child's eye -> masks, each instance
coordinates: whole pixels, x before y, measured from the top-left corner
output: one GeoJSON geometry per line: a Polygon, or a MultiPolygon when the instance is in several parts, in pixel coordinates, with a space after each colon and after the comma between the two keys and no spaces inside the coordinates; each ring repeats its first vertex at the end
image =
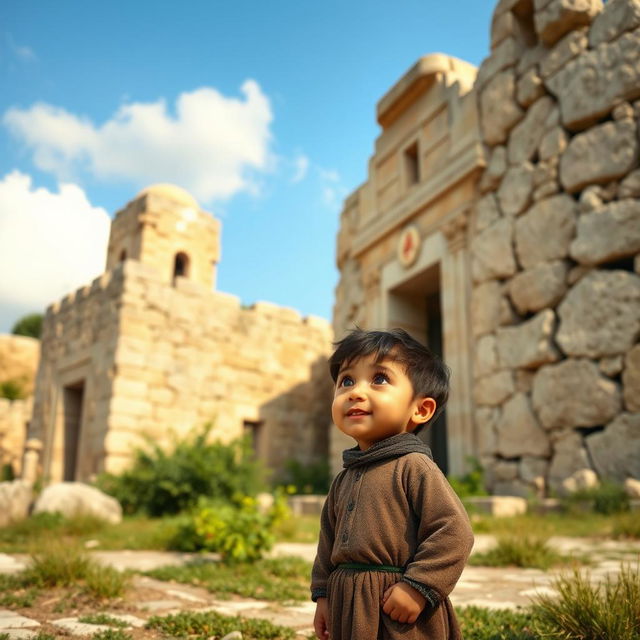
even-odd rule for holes
{"type": "Polygon", "coordinates": [[[339,382],[339,387],[348,387],[354,385],[353,380],[350,376],[346,375],[339,382]]]}
{"type": "Polygon", "coordinates": [[[376,384],[385,384],[389,382],[389,378],[388,377],[385,373],[381,373],[379,372],[374,375],[373,379],[373,383],[376,384]]]}

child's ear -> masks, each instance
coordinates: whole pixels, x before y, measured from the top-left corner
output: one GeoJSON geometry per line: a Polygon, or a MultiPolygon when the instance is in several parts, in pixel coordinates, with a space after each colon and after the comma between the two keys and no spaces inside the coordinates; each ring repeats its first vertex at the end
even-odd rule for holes
{"type": "Polygon", "coordinates": [[[416,425],[424,424],[432,418],[436,410],[437,404],[434,398],[427,397],[416,398],[414,412],[412,416],[412,422],[416,425]]]}

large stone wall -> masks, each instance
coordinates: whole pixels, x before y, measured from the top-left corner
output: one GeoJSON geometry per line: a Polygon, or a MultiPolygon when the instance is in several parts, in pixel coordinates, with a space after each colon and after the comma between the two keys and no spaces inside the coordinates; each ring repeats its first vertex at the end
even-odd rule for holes
{"type": "Polygon", "coordinates": [[[476,84],[482,135],[487,151],[487,167],[481,180],[472,233],[472,328],[475,341],[474,392],[479,449],[493,492],[521,494],[561,489],[563,480],[580,469],[593,469],[603,479],[640,478],[640,171],[639,167],[640,69],[640,1],[612,0],[604,5],[598,0],[500,0],[492,23],[492,53],[481,66],[476,84]]]}
{"type": "Polygon", "coordinates": [[[7,465],[11,467],[13,475],[18,477],[22,470],[22,462],[27,430],[33,407],[33,397],[11,401],[0,397],[0,467],[7,465]]]}
{"type": "Polygon", "coordinates": [[[27,336],[9,335],[0,335],[0,383],[8,381],[16,381],[20,383],[25,395],[29,396],[33,394],[35,376],[38,364],[40,345],[39,340],[27,336]]]}
{"type": "Polygon", "coordinates": [[[169,444],[174,437],[212,422],[212,437],[228,440],[242,435],[245,422],[256,423],[258,453],[270,467],[279,468],[289,457],[308,462],[326,454],[330,386],[325,363],[333,337],[329,324],[320,318],[301,318],[296,311],[261,302],[245,309],[236,297],[210,290],[205,286],[180,277],[171,285],[166,283],[166,275],[155,267],[128,259],[88,286],[49,309],[45,319],[33,425],[29,435],[44,441],[43,464],[46,476],[52,480],[64,477],[64,435],[65,389],[84,391],[76,477],[83,480],[102,470],[119,471],[130,462],[132,451],[148,437],[159,444],[169,444]]]}

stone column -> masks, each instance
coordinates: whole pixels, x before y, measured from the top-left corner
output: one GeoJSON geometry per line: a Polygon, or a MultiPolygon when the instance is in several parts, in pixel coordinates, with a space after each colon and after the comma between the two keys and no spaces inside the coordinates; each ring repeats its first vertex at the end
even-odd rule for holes
{"type": "Polygon", "coordinates": [[[471,356],[472,346],[470,323],[470,282],[469,255],[467,237],[468,209],[464,208],[460,213],[443,225],[442,231],[447,241],[448,252],[443,256],[441,277],[442,281],[441,299],[443,318],[443,327],[444,359],[452,371],[451,389],[447,410],[447,422],[450,474],[457,476],[464,474],[467,469],[466,459],[477,451],[473,416],[471,356]]]}
{"type": "Polygon", "coordinates": [[[43,446],[42,442],[39,439],[33,438],[28,440],[25,446],[25,451],[23,459],[22,476],[22,480],[32,484],[37,480],[39,469],[40,456],[43,446]]]}

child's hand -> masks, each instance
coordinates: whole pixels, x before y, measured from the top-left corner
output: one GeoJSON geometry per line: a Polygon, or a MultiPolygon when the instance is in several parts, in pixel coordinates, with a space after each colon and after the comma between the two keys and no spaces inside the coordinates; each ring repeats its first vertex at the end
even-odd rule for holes
{"type": "Polygon", "coordinates": [[[384,612],[393,620],[403,623],[413,624],[417,619],[424,608],[427,600],[415,589],[405,582],[398,582],[387,589],[383,595],[382,602],[384,612]]]}
{"type": "Polygon", "coordinates": [[[329,640],[328,621],[328,607],[327,598],[317,598],[316,609],[314,620],[314,628],[316,636],[319,640],[329,640]]]}

